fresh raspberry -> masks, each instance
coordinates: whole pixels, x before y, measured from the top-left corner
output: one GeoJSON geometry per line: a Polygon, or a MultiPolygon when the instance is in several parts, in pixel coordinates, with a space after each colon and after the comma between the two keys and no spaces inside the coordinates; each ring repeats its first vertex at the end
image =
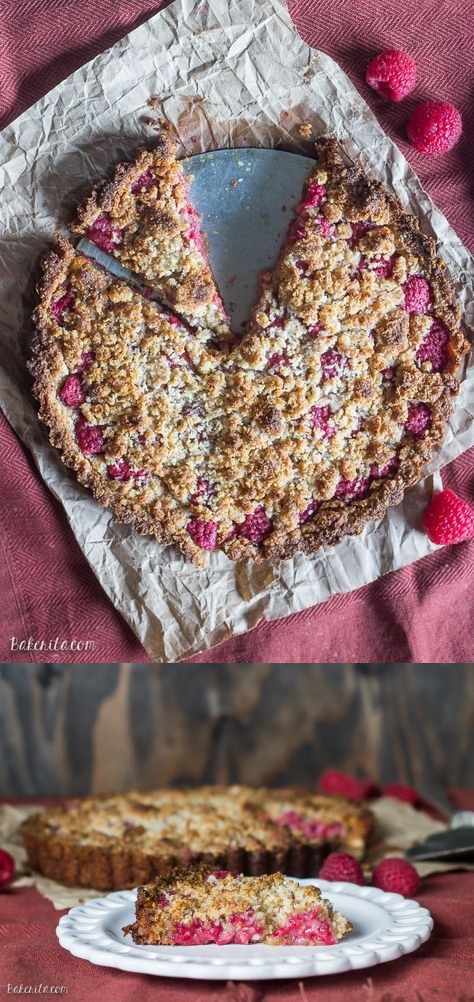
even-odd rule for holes
{"type": "Polygon", "coordinates": [[[448,102],[435,101],[422,104],[416,107],[407,124],[407,133],[412,146],[418,151],[426,155],[435,155],[447,152],[452,149],[459,139],[462,132],[462,119],[456,108],[448,102]]]}
{"type": "Polygon", "coordinates": [[[420,797],[418,793],[414,788],[400,784],[395,783],[387,786],[382,790],[382,795],[394,798],[406,803],[416,806],[420,803],[420,797]]]}
{"type": "Polygon", "coordinates": [[[317,512],[319,507],[319,503],[316,499],[312,499],[307,507],[304,511],[299,514],[299,521],[300,525],[306,524],[317,512]]]}
{"type": "Polygon", "coordinates": [[[423,276],[414,274],[408,277],[403,286],[405,296],[404,305],[406,312],[417,314],[425,314],[430,303],[431,297],[431,289],[429,284],[423,276]]]}
{"type": "Polygon", "coordinates": [[[215,549],[217,538],[217,523],[211,520],[203,521],[196,519],[192,519],[186,527],[189,534],[195,543],[203,549],[211,551],[215,549]]]}
{"type": "Polygon", "coordinates": [[[58,395],[61,401],[67,406],[73,408],[79,407],[85,400],[85,394],[80,374],[70,374],[64,381],[58,395]]]}
{"type": "Polygon", "coordinates": [[[87,455],[102,453],[105,449],[106,443],[101,427],[88,424],[81,416],[77,421],[75,427],[76,439],[82,452],[87,455]]]}
{"type": "Polygon", "coordinates": [[[405,97],[413,90],[416,80],[416,65],[411,56],[400,50],[388,50],[383,52],[369,62],[366,72],[366,83],[384,97],[395,102],[401,101],[405,97]]]}
{"type": "Polygon", "coordinates": [[[252,514],[247,515],[243,523],[237,526],[238,533],[252,543],[257,544],[261,543],[269,534],[273,527],[273,523],[268,517],[263,507],[259,505],[252,514]]]}
{"type": "Polygon", "coordinates": [[[104,213],[96,218],[92,224],[86,229],[86,236],[100,248],[108,253],[113,253],[115,248],[116,244],[120,242],[122,237],[122,232],[120,228],[114,226],[106,213],[104,213]]]}
{"type": "Polygon", "coordinates": [[[6,850],[0,849],[0,887],[6,885],[12,881],[15,870],[15,864],[13,858],[6,850]]]}
{"type": "Polygon", "coordinates": [[[419,403],[410,403],[408,409],[408,414],[407,421],[405,425],[406,430],[411,432],[417,437],[422,437],[425,431],[431,427],[431,409],[425,404],[421,402],[419,403]]]}
{"type": "Polygon", "coordinates": [[[342,772],[335,770],[327,770],[320,778],[319,785],[322,792],[330,795],[334,794],[343,796],[351,800],[359,801],[368,797],[377,795],[379,789],[372,780],[368,779],[358,780],[351,777],[342,772]]]}
{"type": "Polygon", "coordinates": [[[348,363],[348,358],[334,349],[327,349],[321,356],[321,366],[323,379],[330,379],[342,376],[347,367],[348,363]]]}
{"type": "Polygon", "coordinates": [[[446,489],[436,494],[429,504],[424,514],[422,524],[431,541],[438,544],[450,544],[474,538],[474,508],[464,500],[458,497],[453,491],[446,489]]]}
{"type": "Polygon", "coordinates": [[[447,364],[450,358],[449,347],[450,334],[448,329],[442,321],[435,319],[416,354],[416,359],[420,362],[428,361],[431,362],[433,372],[440,372],[447,364]]]}
{"type": "Polygon", "coordinates": [[[147,169],[135,180],[131,186],[131,192],[136,193],[149,190],[156,182],[154,177],[150,169],[147,169]]]}
{"type": "Polygon", "coordinates": [[[347,499],[353,499],[360,498],[365,495],[365,494],[369,485],[369,479],[361,477],[353,480],[348,480],[342,477],[339,482],[336,489],[335,497],[340,500],[347,499]]]}
{"type": "Polygon", "coordinates": [[[406,860],[400,858],[391,857],[381,860],[375,867],[372,876],[372,885],[384,891],[397,893],[409,898],[416,893],[420,883],[418,874],[414,866],[406,860]]]}
{"type": "Polygon", "coordinates": [[[334,434],[336,430],[335,426],[329,419],[332,413],[329,405],[311,407],[309,414],[310,414],[310,424],[312,428],[317,428],[323,431],[324,437],[330,439],[334,434]]]}
{"type": "Polygon", "coordinates": [[[320,878],[330,881],[342,881],[364,886],[366,883],[363,871],[361,865],[351,854],[342,852],[335,852],[329,854],[324,861],[319,873],[320,878]]]}

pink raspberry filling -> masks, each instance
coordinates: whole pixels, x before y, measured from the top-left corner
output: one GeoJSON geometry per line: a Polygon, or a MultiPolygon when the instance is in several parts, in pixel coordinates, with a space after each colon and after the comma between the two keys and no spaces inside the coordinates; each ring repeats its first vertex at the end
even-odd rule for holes
{"type": "Polygon", "coordinates": [[[450,334],[448,329],[442,321],[435,319],[417,352],[416,357],[419,362],[429,361],[432,365],[432,372],[440,372],[448,364],[450,356],[449,349],[449,344],[450,334]]]}
{"type": "Polygon", "coordinates": [[[320,909],[317,907],[310,911],[291,916],[286,923],[275,930],[274,936],[283,940],[285,944],[303,945],[309,941],[314,944],[319,943],[323,945],[337,945],[337,939],[332,929],[330,921],[326,919],[322,920],[319,916],[320,909]]]}
{"type": "Polygon", "coordinates": [[[204,922],[198,919],[194,919],[189,923],[175,923],[173,927],[172,938],[174,945],[204,945],[208,943],[215,943],[219,945],[226,945],[231,943],[248,945],[251,941],[255,942],[260,939],[264,930],[262,926],[254,919],[252,910],[250,908],[247,912],[231,915],[228,919],[228,926],[220,922],[204,922]]]}
{"type": "Polygon", "coordinates": [[[231,871],[219,870],[215,870],[207,877],[207,881],[214,877],[215,880],[219,880],[224,879],[229,876],[234,878],[237,875],[231,871]]]}
{"type": "Polygon", "coordinates": [[[370,230],[374,228],[376,224],[369,220],[350,222],[352,231],[352,235],[347,241],[350,248],[353,249],[361,238],[370,230]]]}
{"type": "Polygon", "coordinates": [[[87,455],[99,454],[105,451],[106,441],[101,426],[96,426],[88,424],[82,416],[77,421],[75,427],[76,440],[82,452],[87,455]]]}
{"type": "Polygon", "coordinates": [[[71,309],[75,301],[75,294],[70,285],[65,288],[66,289],[65,293],[59,298],[51,302],[51,311],[56,320],[61,323],[63,315],[66,311],[71,309]]]}
{"type": "Polygon", "coordinates": [[[307,507],[304,511],[299,514],[299,524],[302,525],[306,524],[309,521],[316,515],[319,508],[319,503],[316,499],[312,499],[307,507]]]}
{"type": "Polygon", "coordinates": [[[250,542],[254,544],[258,544],[264,541],[270,533],[273,527],[272,520],[268,518],[263,506],[258,506],[252,514],[247,515],[243,523],[237,526],[238,534],[244,537],[250,542]]]}
{"type": "Polygon", "coordinates": [[[193,541],[200,547],[206,550],[211,551],[215,549],[217,540],[217,531],[218,523],[212,520],[204,521],[197,519],[191,519],[186,528],[193,541]]]}
{"type": "Polygon", "coordinates": [[[351,500],[360,498],[364,496],[368,488],[369,484],[368,478],[359,477],[352,480],[341,478],[336,489],[335,497],[340,500],[351,500]]]}
{"type": "Polygon", "coordinates": [[[300,211],[309,208],[319,208],[320,205],[326,193],[326,186],[310,182],[306,188],[304,200],[300,206],[300,211]]]}
{"type": "Polygon", "coordinates": [[[156,184],[155,178],[150,169],[148,168],[135,180],[131,186],[131,191],[134,193],[138,193],[143,190],[147,191],[156,184]]]}
{"type": "Polygon", "coordinates": [[[95,359],[95,352],[82,352],[81,360],[79,364],[76,368],[76,373],[80,373],[84,372],[95,359]]]}
{"type": "Polygon", "coordinates": [[[310,424],[312,428],[317,428],[322,430],[324,434],[324,437],[330,439],[334,434],[336,430],[335,425],[329,419],[332,412],[329,405],[323,406],[313,406],[310,410],[310,424]]]}
{"type": "Polygon", "coordinates": [[[397,471],[399,463],[398,457],[394,456],[382,467],[376,464],[373,464],[370,471],[371,475],[374,479],[384,479],[397,471]]]}
{"type": "Polygon", "coordinates": [[[395,254],[388,258],[383,258],[375,264],[371,270],[380,276],[386,279],[390,278],[392,275],[395,262],[396,258],[395,254]]]}
{"type": "Polygon", "coordinates": [[[117,244],[122,240],[122,229],[113,225],[108,215],[105,213],[96,218],[92,224],[86,229],[86,236],[100,248],[108,253],[113,253],[117,244]]]}
{"type": "Polygon", "coordinates": [[[405,426],[406,430],[413,433],[416,437],[422,437],[425,431],[431,427],[431,422],[432,418],[430,408],[425,404],[421,402],[419,403],[410,403],[408,410],[408,417],[405,426]]]}
{"type": "Polygon", "coordinates": [[[182,210],[189,220],[188,235],[189,239],[193,242],[204,258],[207,258],[207,250],[205,245],[203,236],[200,229],[200,221],[201,217],[193,207],[188,205],[182,210]]]}
{"type": "Polygon", "coordinates": [[[348,358],[334,349],[329,349],[321,355],[321,363],[323,379],[330,379],[342,376],[348,365],[348,358]]]}
{"type": "Polygon", "coordinates": [[[132,471],[127,461],[123,458],[116,462],[107,466],[107,472],[110,478],[122,481],[126,481],[132,478],[132,471]]]}
{"type": "Polygon", "coordinates": [[[334,236],[335,229],[333,224],[327,219],[323,216],[319,216],[314,220],[320,225],[321,231],[324,237],[329,238],[334,236]]]}
{"type": "Polygon", "coordinates": [[[288,827],[293,831],[301,832],[310,840],[325,838],[330,838],[342,834],[343,828],[341,824],[337,822],[327,823],[320,819],[304,819],[302,815],[295,811],[289,810],[275,820],[275,824],[281,827],[288,827]]]}
{"type": "Polygon", "coordinates": [[[382,378],[382,384],[386,386],[391,385],[394,383],[396,375],[395,367],[391,366],[383,370],[381,374],[382,378]]]}
{"type": "Polygon", "coordinates": [[[215,485],[211,484],[208,480],[200,476],[196,480],[196,490],[190,497],[190,503],[195,505],[205,503],[212,495],[215,489],[215,485]]]}
{"type": "Polygon", "coordinates": [[[405,295],[404,304],[404,308],[408,313],[421,314],[426,313],[431,300],[431,289],[429,283],[423,276],[414,274],[409,276],[403,285],[404,295],[405,295]]]}
{"type": "Polygon", "coordinates": [[[73,408],[77,408],[85,401],[86,397],[82,382],[81,374],[70,374],[64,381],[58,395],[61,401],[67,406],[73,408]]]}
{"type": "Polygon", "coordinates": [[[308,327],[309,332],[313,340],[316,340],[318,336],[323,329],[323,324],[318,321],[308,327]]]}
{"type": "Polygon", "coordinates": [[[288,242],[292,244],[306,237],[307,233],[304,223],[300,220],[296,219],[290,228],[288,236],[288,242]]]}
{"type": "Polygon", "coordinates": [[[268,370],[273,368],[277,368],[282,365],[286,366],[290,365],[289,361],[287,357],[284,353],[279,353],[277,352],[270,355],[267,365],[268,370]]]}

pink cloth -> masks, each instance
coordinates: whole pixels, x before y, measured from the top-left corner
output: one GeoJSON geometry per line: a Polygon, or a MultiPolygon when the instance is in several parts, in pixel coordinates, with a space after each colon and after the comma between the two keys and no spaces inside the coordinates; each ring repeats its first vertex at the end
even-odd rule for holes
{"type": "MultiPolygon", "coordinates": [[[[0,990],[6,994],[6,985],[66,985],[68,1002],[100,1001],[129,1002],[140,997],[141,1002],[342,1002],[419,1002],[430,999],[440,1002],[467,1002],[471,998],[474,979],[474,943],[472,913],[474,874],[456,871],[424,878],[417,900],[431,911],[435,924],[431,939],[414,953],[390,963],[346,974],[295,981],[242,982],[233,988],[220,982],[168,979],[122,972],[95,966],[73,957],[59,946],[54,932],[61,914],[33,888],[14,888],[0,893],[0,990]]],[[[451,791],[452,798],[459,807],[474,810],[474,791],[451,791]]]]}
{"type": "MultiPolygon", "coordinates": [[[[415,168],[426,188],[468,245],[473,246],[473,211],[470,199],[469,155],[474,145],[474,119],[470,103],[470,41],[465,4],[460,0],[407,0],[402,4],[387,0],[336,0],[324,6],[311,0],[290,0],[290,11],[300,33],[312,45],[326,51],[342,65],[415,168]],[[451,99],[464,115],[464,134],[457,148],[447,156],[426,159],[410,150],[404,138],[404,124],[416,101],[430,97],[451,99]],[[417,94],[398,105],[389,105],[363,84],[364,66],[374,53],[390,46],[408,49],[418,62],[417,94]]],[[[0,658],[5,661],[65,662],[146,661],[148,656],[104,594],[76,544],[62,510],[42,482],[29,455],[2,418],[0,426],[1,466],[4,486],[0,519],[0,546],[3,552],[0,570],[3,618],[0,630],[0,658]],[[90,640],[95,649],[82,651],[11,651],[11,636],[27,640],[90,640]]],[[[192,660],[208,662],[459,662],[472,660],[471,628],[473,544],[463,544],[437,553],[355,592],[276,623],[263,623],[243,637],[232,639],[192,660]]],[[[16,0],[5,0],[0,35],[1,70],[0,81],[0,124],[5,125],[68,74],[159,9],[160,4],[144,0],[79,0],[75,3],[53,0],[30,0],[19,9],[16,0]]],[[[474,494],[471,454],[464,454],[443,473],[444,482],[469,500],[474,494]]]]}

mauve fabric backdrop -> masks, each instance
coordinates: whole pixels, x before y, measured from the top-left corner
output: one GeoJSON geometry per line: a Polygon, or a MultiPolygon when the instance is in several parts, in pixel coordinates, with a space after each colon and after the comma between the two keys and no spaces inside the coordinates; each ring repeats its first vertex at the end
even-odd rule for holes
{"type": "MultiPolygon", "coordinates": [[[[0,894],[0,991],[6,985],[61,985],[67,987],[67,1002],[110,1002],[134,1002],[138,998],[143,1002],[342,1002],[464,1002],[471,1002],[474,977],[474,947],[472,917],[472,894],[474,874],[455,871],[443,874],[434,874],[424,879],[416,896],[422,906],[430,910],[435,924],[430,940],[414,953],[390,963],[364,970],[300,981],[241,982],[234,986],[219,982],[159,978],[128,973],[95,966],[71,956],[59,946],[54,931],[61,914],[33,888],[13,888],[0,894]]],[[[457,807],[474,810],[474,791],[453,790],[448,793],[457,807]]]]}
{"type": "MultiPolygon", "coordinates": [[[[471,250],[473,246],[473,211],[471,199],[470,152],[474,145],[474,120],[470,103],[471,30],[467,6],[459,0],[364,0],[356,5],[349,0],[289,0],[289,10],[301,35],[310,44],[327,52],[342,65],[414,167],[431,196],[471,250]],[[464,116],[464,135],[453,153],[437,158],[425,158],[410,150],[404,138],[404,124],[415,102],[429,98],[451,99],[464,116]],[[418,81],[415,94],[397,106],[381,100],[363,83],[364,67],[373,54],[387,48],[405,48],[417,59],[418,81]]],[[[5,661],[67,662],[148,661],[144,650],[104,594],[75,541],[61,509],[40,478],[30,456],[1,417],[0,441],[3,493],[0,517],[2,620],[0,628],[0,657],[5,661]],[[10,637],[41,640],[91,640],[95,649],[82,652],[12,652],[10,637]]],[[[474,544],[463,544],[438,552],[353,593],[275,623],[262,623],[254,630],[190,660],[205,662],[471,662],[472,564],[474,544]]],[[[144,0],[4,0],[0,7],[0,126],[4,126],[66,76],[164,6],[144,0]]],[[[468,499],[474,492],[471,450],[443,471],[443,482],[468,499]]]]}

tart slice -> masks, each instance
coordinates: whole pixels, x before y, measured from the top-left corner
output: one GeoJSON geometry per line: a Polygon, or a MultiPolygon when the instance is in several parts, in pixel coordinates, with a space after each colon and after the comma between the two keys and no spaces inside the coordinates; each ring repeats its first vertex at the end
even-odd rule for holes
{"type": "Polygon", "coordinates": [[[139,888],[136,905],[136,922],[124,928],[124,934],[131,934],[135,943],[142,945],[191,946],[210,944],[262,944],[274,946],[333,946],[352,929],[351,923],[341,914],[334,911],[330,902],[322,898],[320,890],[312,885],[303,886],[279,873],[256,877],[239,876],[225,871],[211,871],[201,868],[191,868],[185,871],[175,870],[168,877],[158,878],[151,884],[139,888]]]}
{"type": "Polygon", "coordinates": [[[153,150],[141,150],[133,162],[118,164],[110,182],[100,182],[80,207],[70,228],[75,233],[84,235],[105,252],[117,258],[123,266],[147,281],[160,298],[194,328],[205,328],[207,337],[214,336],[225,339],[230,335],[229,322],[208,262],[205,240],[199,226],[200,218],[188,198],[189,181],[176,157],[176,145],[169,128],[164,128],[153,150]]]}

